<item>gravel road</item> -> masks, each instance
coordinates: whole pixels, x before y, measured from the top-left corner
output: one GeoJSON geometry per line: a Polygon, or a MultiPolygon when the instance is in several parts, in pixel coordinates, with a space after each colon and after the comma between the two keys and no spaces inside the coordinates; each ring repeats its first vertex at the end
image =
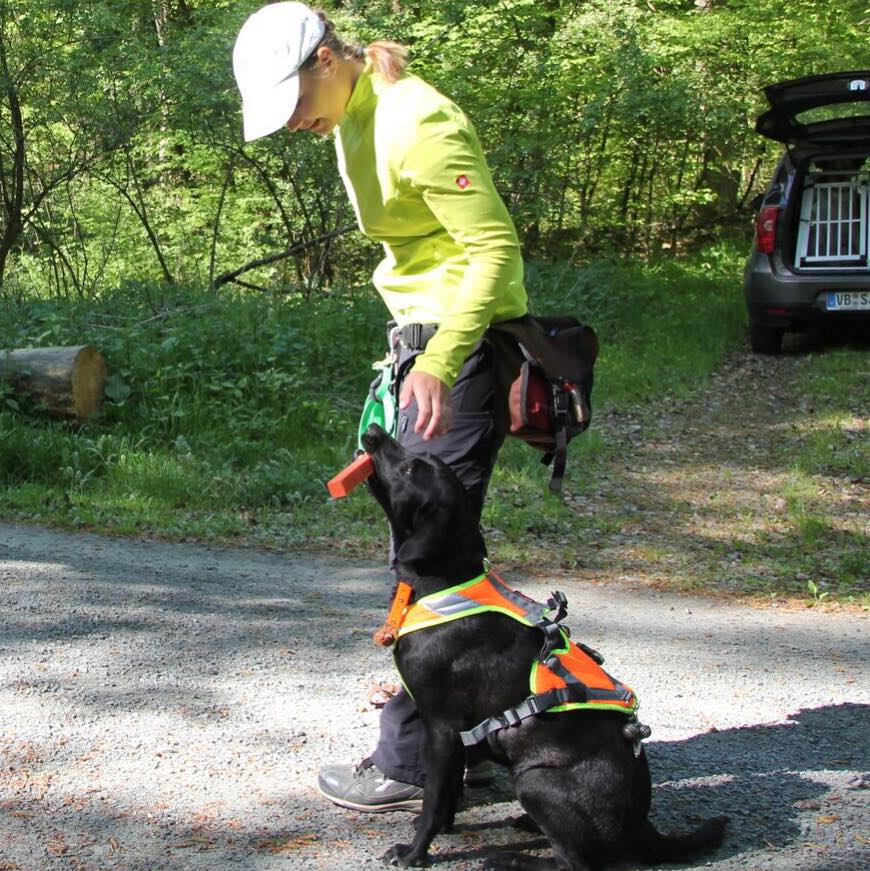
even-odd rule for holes
{"type": "MultiPolygon", "coordinates": [[[[375,868],[384,849],[409,835],[412,818],[406,814],[363,815],[333,807],[315,790],[316,770],[325,761],[356,761],[373,747],[379,714],[366,703],[373,682],[395,679],[389,654],[371,643],[371,633],[384,619],[384,572],[380,565],[185,544],[119,540],[0,523],[0,871],[59,869],[249,869],[253,871],[375,868]]],[[[603,651],[610,671],[636,689],[643,719],[654,731],[648,745],[654,782],[653,818],[662,829],[723,812],[733,820],[719,852],[685,868],[744,869],[862,869],[869,866],[870,692],[866,615],[816,609],[759,609],[617,585],[559,580],[570,602],[568,622],[577,637],[603,651]]],[[[437,838],[433,864],[444,871],[478,868],[489,844],[542,844],[510,826],[519,811],[505,774],[491,788],[469,792],[455,833],[437,838]]],[[[511,577],[528,594],[545,597],[551,585],[511,577]]]]}

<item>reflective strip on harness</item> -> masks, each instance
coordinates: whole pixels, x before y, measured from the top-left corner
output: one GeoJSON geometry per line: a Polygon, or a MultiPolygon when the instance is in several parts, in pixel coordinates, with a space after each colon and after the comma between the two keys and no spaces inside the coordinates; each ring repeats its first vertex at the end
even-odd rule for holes
{"type": "Polygon", "coordinates": [[[482,574],[474,579],[440,592],[425,597],[413,603],[406,613],[399,632],[399,637],[410,632],[480,613],[491,611],[505,614],[528,626],[542,627],[542,622],[550,623],[546,616],[550,608],[513,590],[494,574],[482,574]]]}

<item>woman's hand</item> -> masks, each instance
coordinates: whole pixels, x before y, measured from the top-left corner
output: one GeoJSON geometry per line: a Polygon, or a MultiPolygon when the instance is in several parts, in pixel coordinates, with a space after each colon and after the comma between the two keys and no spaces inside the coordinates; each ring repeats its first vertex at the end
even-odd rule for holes
{"type": "Polygon", "coordinates": [[[410,405],[412,399],[416,400],[418,411],[415,427],[415,433],[423,432],[423,441],[445,434],[449,429],[452,419],[449,397],[450,391],[446,384],[431,374],[412,370],[404,380],[399,399],[399,409],[404,409],[410,405]]]}

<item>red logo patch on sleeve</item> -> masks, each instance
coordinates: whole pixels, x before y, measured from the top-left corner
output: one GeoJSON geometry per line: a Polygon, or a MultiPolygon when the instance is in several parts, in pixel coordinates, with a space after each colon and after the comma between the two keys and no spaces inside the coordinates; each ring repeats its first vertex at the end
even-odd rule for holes
{"type": "Polygon", "coordinates": [[[463,174],[457,177],[455,181],[456,185],[462,190],[464,190],[471,186],[471,182],[467,175],[463,174]]]}

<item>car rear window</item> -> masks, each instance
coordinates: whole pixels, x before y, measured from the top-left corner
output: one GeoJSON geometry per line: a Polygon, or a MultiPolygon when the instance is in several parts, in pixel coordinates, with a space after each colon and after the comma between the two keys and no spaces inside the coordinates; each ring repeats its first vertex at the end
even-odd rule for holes
{"type": "Polygon", "coordinates": [[[813,108],[797,114],[795,118],[798,122],[805,125],[847,118],[860,117],[870,117],[870,104],[856,102],[830,104],[813,108]]]}

